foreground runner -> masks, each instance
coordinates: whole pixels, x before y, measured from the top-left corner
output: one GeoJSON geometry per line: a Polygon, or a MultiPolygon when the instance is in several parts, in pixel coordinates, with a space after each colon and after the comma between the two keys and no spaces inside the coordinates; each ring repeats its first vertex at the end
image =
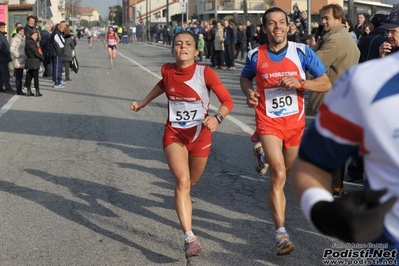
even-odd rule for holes
{"type": "Polygon", "coordinates": [[[116,57],[116,52],[117,46],[120,41],[118,36],[114,31],[114,30],[112,26],[108,26],[108,31],[104,39],[104,49],[106,49],[108,53],[109,57],[110,65],[111,70],[114,66],[113,63],[113,59],[117,58],[116,57]]]}
{"type": "MultiPolygon", "coordinates": [[[[327,95],[313,123],[304,136],[299,153],[299,157],[293,165],[291,183],[295,197],[299,201],[306,218],[318,229],[324,234],[336,237],[348,243],[367,243],[372,242],[380,245],[385,249],[384,256],[379,258],[372,258],[371,265],[398,265],[397,254],[399,247],[399,188],[399,121],[395,115],[399,113],[399,53],[397,52],[382,59],[372,60],[353,67],[336,82],[333,89],[327,95]],[[366,174],[365,191],[354,191],[335,199],[331,194],[332,172],[339,166],[345,163],[348,157],[359,153],[363,155],[366,174]],[[392,263],[388,263],[390,258],[392,263]]],[[[366,255],[360,259],[372,257],[366,255]]]]}
{"type": "Polygon", "coordinates": [[[261,142],[255,144],[254,148],[257,170],[260,175],[265,175],[268,161],[270,168],[270,187],[268,196],[276,231],[277,255],[287,254],[294,250],[294,245],[290,240],[285,228],[285,215],[286,201],[284,191],[286,176],[289,172],[292,162],[296,158],[305,123],[304,104],[304,95],[303,90],[318,91],[327,91],[331,88],[331,84],[326,74],[327,70],[312,50],[303,44],[296,43],[287,41],[288,21],[286,13],[278,7],[268,9],[263,16],[263,30],[267,36],[269,44],[263,44],[249,52],[240,80],[241,89],[246,96],[248,107],[255,107],[256,133],[261,142]],[[307,70],[315,79],[305,81],[305,74],[307,70]],[[252,87],[254,77],[258,86],[256,92],[252,87]]]}
{"type": "Polygon", "coordinates": [[[170,170],[175,179],[175,207],[184,235],[184,249],[186,257],[197,255],[203,250],[192,230],[192,204],[190,194],[190,189],[199,179],[204,171],[211,148],[212,138],[212,133],[233,108],[231,96],[214,71],[209,67],[196,64],[195,57],[199,54],[196,37],[192,32],[180,32],[174,36],[172,52],[177,62],[164,64],[161,70],[163,78],[142,101],[131,103],[131,110],[138,111],[164,92],[168,100],[168,121],[166,122],[163,140],[164,153],[170,170]],[[210,91],[214,92],[221,103],[219,110],[214,116],[209,116],[210,91]]]}

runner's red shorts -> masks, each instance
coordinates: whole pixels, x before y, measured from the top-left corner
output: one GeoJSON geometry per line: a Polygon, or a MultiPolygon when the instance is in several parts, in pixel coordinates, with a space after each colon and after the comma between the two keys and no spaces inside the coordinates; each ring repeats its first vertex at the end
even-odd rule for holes
{"type": "Polygon", "coordinates": [[[192,141],[194,134],[195,136],[195,131],[196,127],[188,129],[178,129],[174,128],[169,125],[165,126],[163,141],[163,150],[168,146],[173,143],[181,143],[186,146],[188,151],[191,156],[200,157],[208,157],[210,153],[211,149],[212,141],[212,134],[207,128],[203,127],[202,128],[197,138],[193,141],[192,141]]]}
{"type": "Polygon", "coordinates": [[[251,142],[256,142],[260,141],[259,136],[260,135],[272,135],[277,137],[283,141],[284,147],[285,149],[289,149],[292,146],[299,146],[301,141],[302,136],[304,132],[304,127],[297,128],[288,130],[282,130],[269,127],[260,127],[262,128],[257,128],[256,130],[251,137],[251,142]]]}

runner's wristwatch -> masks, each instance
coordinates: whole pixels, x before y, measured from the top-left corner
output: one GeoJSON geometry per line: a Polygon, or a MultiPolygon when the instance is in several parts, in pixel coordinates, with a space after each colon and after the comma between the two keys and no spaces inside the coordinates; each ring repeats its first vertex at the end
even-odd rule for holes
{"type": "Polygon", "coordinates": [[[218,120],[219,125],[221,122],[222,124],[222,122],[224,118],[221,114],[217,113],[213,116],[218,120]]]}
{"type": "Polygon", "coordinates": [[[305,85],[305,81],[306,80],[302,79],[297,80],[299,81],[301,87],[300,88],[300,89],[304,89],[305,85]]]}

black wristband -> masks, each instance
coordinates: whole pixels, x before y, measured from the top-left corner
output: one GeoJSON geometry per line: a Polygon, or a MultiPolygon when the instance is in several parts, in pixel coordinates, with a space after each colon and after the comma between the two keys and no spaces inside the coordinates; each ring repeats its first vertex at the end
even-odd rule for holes
{"type": "Polygon", "coordinates": [[[221,114],[217,113],[213,116],[217,118],[215,119],[217,119],[219,124],[222,123],[222,122],[224,118],[221,114]]]}

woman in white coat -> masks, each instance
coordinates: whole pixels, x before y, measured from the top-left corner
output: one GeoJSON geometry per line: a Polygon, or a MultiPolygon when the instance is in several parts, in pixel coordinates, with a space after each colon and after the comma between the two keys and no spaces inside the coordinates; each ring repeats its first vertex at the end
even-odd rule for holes
{"type": "Polygon", "coordinates": [[[10,46],[10,52],[12,55],[12,61],[15,71],[15,78],[16,94],[19,95],[25,95],[27,94],[22,91],[22,86],[23,82],[22,81],[26,58],[25,49],[25,41],[24,28],[20,26],[16,28],[16,35],[11,39],[10,46]]]}

